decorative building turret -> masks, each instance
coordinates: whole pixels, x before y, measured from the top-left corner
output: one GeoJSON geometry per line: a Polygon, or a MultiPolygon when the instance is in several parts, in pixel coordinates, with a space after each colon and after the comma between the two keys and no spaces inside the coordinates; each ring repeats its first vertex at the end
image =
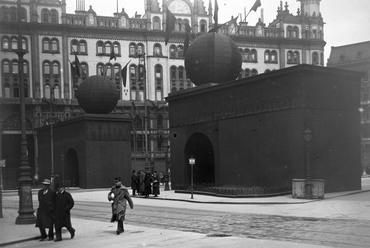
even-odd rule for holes
{"type": "Polygon", "coordinates": [[[296,0],[301,2],[301,14],[305,16],[311,16],[309,17],[315,16],[319,16],[320,12],[320,1],[322,0],[296,0]]]}

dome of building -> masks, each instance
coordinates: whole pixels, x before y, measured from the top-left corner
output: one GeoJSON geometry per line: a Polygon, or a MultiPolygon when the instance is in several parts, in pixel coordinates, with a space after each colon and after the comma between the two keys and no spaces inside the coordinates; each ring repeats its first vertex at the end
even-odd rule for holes
{"type": "Polygon", "coordinates": [[[79,87],[77,93],[77,99],[80,106],[86,113],[93,114],[107,114],[113,111],[117,104],[119,96],[115,86],[112,81],[105,77],[99,75],[95,75],[87,78],[79,87]]]}
{"type": "Polygon", "coordinates": [[[189,47],[186,53],[185,60],[185,67],[187,75],[195,85],[199,85],[209,83],[224,83],[236,79],[240,73],[242,61],[241,55],[236,44],[226,35],[213,32],[204,34],[195,39],[189,47]]]}

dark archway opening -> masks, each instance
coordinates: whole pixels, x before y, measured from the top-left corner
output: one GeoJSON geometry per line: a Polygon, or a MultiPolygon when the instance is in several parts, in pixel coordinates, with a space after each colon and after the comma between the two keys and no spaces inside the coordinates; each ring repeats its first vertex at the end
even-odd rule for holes
{"type": "Polygon", "coordinates": [[[71,149],[70,149],[65,153],[64,158],[62,171],[62,175],[64,183],[69,187],[79,187],[80,183],[79,182],[79,163],[77,154],[75,150],[71,149]]]}
{"type": "Polygon", "coordinates": [[[195,159],[195,164],[193,167],[193,180],[194,184],[215,184],[215,175],[214,152],[213,147],[210,141],[207,136],[201,133],[194,133],[188,140],[185,147],[185,163],[188,167],[186,171],[186,180],[190,185],[191,181],[191,167],[189,164],[189,159],[192,155],[195,159]]]}

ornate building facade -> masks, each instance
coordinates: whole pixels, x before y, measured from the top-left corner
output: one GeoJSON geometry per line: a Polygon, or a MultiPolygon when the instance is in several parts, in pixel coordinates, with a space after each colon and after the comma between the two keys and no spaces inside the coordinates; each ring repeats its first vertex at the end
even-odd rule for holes
{"type": "MultiPolygon", "coordinates": [[[[22,0],[19,5],[16,0],[5,0],[0,2],[0,108],[0,159],[6,159],[5,180],[5,187],[12,187],[16,186],[17,170],[19,165],[20,117],[19,98],[20,84],[24,83],[26,108],[28,152],[29,161],[36,179],[39,166],[38,158],[43,151],[38,151],[37,128],[80,115],[83,111],[79,108],[76,98],[78,87],[82,80],[92,75],[104,74],[116,84],[120,99],[114,114],[132,118],[132,168],[137,170],[149,167],[163,174],[168,173],[170,165],[169,122],[168,109],[165,98],[169,93],[192,87],[193,85],[186,75],[184,56],[185,22],[189,24],[194,38],[208,32],[214,27],[213,18],[214,11],[211,0],[207,4],[202,0],[144,0],[145,14],[131,17],[123,9],[110,16],[98,16],[92,5],[85,11],[85,0],[77,0],[75,13],[66,13],[66,0],[22,0]],[[175,29],[171,34],[168,44],[165,43],[166,15],[167,8],[177,17],[175,29]],[[22,65],[23,71],[22,82],[19,82],[18,37],[22,37],[22,49],[25,53],[22,65]],[[71,65],[75,64],[77,56],[81,66],[81,77],[72,74],[71,65]],[[120,72],[127,63],[126,81],[120,72]],[[111,58],[113,49],[115,57],[111,58]]],[[[324,65],[324,23],[320,11],[320,0],[299,0],[302,4],[296,13],[291,12],[287,3],[280,2],[275,19],[268,25],[261,20],[253,25],[243,22],[230,22],[219,28],[218,32],[230,36],[238,46],[242,56],[242,66],[239,78],[247,77],[300,64],[324,65]]],[[[54,160],[63,159],[64,154],[54,154],[54,160]]]]}
{"type": "Polygon", "coordinates": [[[365,173],[370,174],[370,84],[369,80],[370,70],[370,40],[365,42],[345,45],[344,46],[332,47],[329,59],[328,58],[327,66],[342,69],[350,70],[354,71],[361,72],[363,76],[361,80],[361,142],[361,163],[365,173]]]}

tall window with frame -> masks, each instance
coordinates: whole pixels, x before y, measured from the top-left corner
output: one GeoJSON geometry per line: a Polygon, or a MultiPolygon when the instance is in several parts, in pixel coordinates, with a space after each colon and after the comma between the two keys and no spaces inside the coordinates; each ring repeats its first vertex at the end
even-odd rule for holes
{"type": "Polygon", "coordinates": [[[43,37],[42,44],[43,44],[42,48],[42,52],[49,52],[50,50],[50,39],[46,37],[44,39],[43,37]]]}
{"type": "Polygon", "coordinates": [[[103,41],[98,41],[97,44],[97,55],[103,55],[104,53],[104,45],[103,41]]]}
{"type": "Polygon", "coordinates": [[[154,16],[156,17],[153,17],[153,30],[161,30],[161,20],[158,16],[154,16]]]}
{"type": "Polygon", "coordinates": [[[121,78],[121,65],[119,63],[115,63],[113,66],[113,80],[115,83],[117,91],[117,93],[119,96],[119,100],[122,100],[122,95],[121,78]]]}
{"type": "Polygon", "coordinates": [[[4,51],[10,51],[10,38],[7,36],[3,36],[1,42],[1,50],[4,51]]]}
{"type": "Polygon", "coordinates": [[[111,42],[106,42],[105,45],[104,49],[104,53],[106,56],[111,54],[112,45],[111,42]]]}
{"type": "Polygon", "coordinates": [[[135,101],[138,100],[137,94],[138,95],[137,77],[137,68],[135,64],[131,64],[129,68],[129,78],[131,86],[131,100],[135,101]]]}
{"type": "Polygon", "coordinates": [[[314,65],[318,65],[319,63],[319,57],[317,52],[313,52],[312,55],[312,64],[314,65]]]}
{"type": "Polygon", "coordinates": [[[155,45],[154,43],[153,50],[153,55],[156,56],[162,56],[162,49],[160,44],[156,43],[155,45]]]}
{"type": "Polygon", "coordinates": [[[200,32],[204,33],[207,32],[207,21],[203,19],[201,20],[200,21],[200,32]]]}
{"type": "Polygon", "coordinates": [[[160,64],[156,64],[158,65],[155,65],[155,77],[156,93],[155,98],[156,96],[156,101],[163,101],[163,70],[161,65],[160,64]]]}

